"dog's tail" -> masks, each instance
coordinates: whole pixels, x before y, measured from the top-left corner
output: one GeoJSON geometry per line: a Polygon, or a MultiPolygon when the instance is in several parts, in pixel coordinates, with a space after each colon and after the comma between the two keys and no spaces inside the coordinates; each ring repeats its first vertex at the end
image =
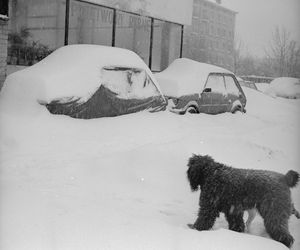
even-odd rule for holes
{"type": "Polygon", "coordinates": [[[299,173],[295,171],[291,170],[289,170],[285,176],[285,180],[287,184],[290,188],[294,187],[298,184],[299,180],[299,173]]]}

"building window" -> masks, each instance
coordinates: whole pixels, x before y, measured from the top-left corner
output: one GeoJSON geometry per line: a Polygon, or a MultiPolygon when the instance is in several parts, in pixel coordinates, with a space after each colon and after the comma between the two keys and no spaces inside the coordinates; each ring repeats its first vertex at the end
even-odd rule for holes
{"type": "Polygon", "coordinates": [[[181,37],[181,25],[176,24],[159,20],[154,20],[153,27],[153,43],[152,58],[152,62],[151,69],[155,71],[160,71],[164,69],[175,59],[180,57],[181,37]]]}
{"type": "Polygon", "coordinates": [[[64,42],[65,4],[65,0],[54,0],[50,1],[44,0],[16,0],[10,2],[11,16],[10,16],[8,40],[9,41],[8,48],[8,64],[17,65],[31,65],[45,57],[55,49],[62,46],[64,42]]]}
{"type": "Polygon", "coordinates": [[[206,9],[204,8],[202,12],[203,19],[208,19],[208,14],[206,9]]]}
{"type": "Polygon", "coordinates": [[[145,62],[147,64],[149,64],[150,46],[151,22],[151,18],[141,16],[120,11],[117,11],[116,21],[117,19],[116,27],[115,46],[118,47],[125,48],[133,51],[139,55],[145,62]]]}
{"type": "MultiPolygon", "coordinates": [[[[182,35],[183,25],[168,22],[137,14],[119,10],[114,8],[79,0],[16,0],[12,1],[1,1],[1,11],[4,3],[9,3],[9,8],[11,13],[9,27],[8,64],[29,66],[39,61],[56,49],[66,44],[95,44],[113,46],[129,49],[135,52],[155,71],[160,71],[164,69],[175,59],[180,57],[182,46],[182,35]]],[[[200,28],[200,22],[195,29],[199,32],[200,28]]]]}
{"type": "Polygon", "coordinates": [[[202,50],[206,49],[206,42],[205,38],[201,38],[200,41],[200,49],[204,49],[202,50]]]}
{"type": "Polygon", "coordinates": [[[194,3],[193,8],[193,15],[191,16],[195,17],[199,17],[200,13],[200,6],[199,5],[195,5],[194,3]]]}
{"type": "Polygon", "coordinates": [[[194,17],[192,19],[192,32],[197,33],[195,34],[200,34],[200,22],[198,18],[194,17]]]}
{"type": "Polygon", "coordinates": [[[113,10],[111,9],[82,2],[73,0],[70,1],[69,24],[68,40],[68,44],[89,44],[112,45],[113,14],[113,10]]]}
{"type": "Polygon", "coordinates": [[[8,16],[8,0],[1,0],[0,3],[0,15],[4,16],[8,16]]]}

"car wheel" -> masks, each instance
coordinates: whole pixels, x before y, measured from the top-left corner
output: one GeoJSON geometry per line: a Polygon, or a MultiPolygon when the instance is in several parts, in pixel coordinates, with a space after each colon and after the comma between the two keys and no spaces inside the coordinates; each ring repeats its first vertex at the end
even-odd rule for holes
{"type": "Polygon", "coordinates": [[[234,114],[238,112],[244,113],[243,112],[242,108],[239,104],[238,106],[235,106],[232,110],[231,112],[234,114]]]}
{"type": "Polygon", "coordinates": [[[194,107],[188,107],[186,111],[186,113],[194,114],[198,113],[197,109],[194,107]]]}

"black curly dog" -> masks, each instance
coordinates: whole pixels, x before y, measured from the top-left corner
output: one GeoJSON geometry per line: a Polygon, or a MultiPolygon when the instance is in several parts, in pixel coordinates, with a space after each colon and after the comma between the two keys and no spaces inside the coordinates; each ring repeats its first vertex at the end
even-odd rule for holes
{"type": "Polygon", "coordinates": [[[264,224],[267,232],[271,238],[284,244],[288,247],[291,247],[294,241],[288,230],[288,221],[293,209],[291,198],[290,188],[296,186],[299,180],[299,175],[296,171],[291,170],[285,175],[276,172],[263,170],[240,169],[227,166],[221,163],[216,162],[209,156],[194,155],[189,159],[188,166],[187,175],[190,185],[192,191],[197,191],[200,186],[201,191],[200,196],[198,217],[194,224],[189,226],[194,229],[201,230],[208,230],[212,228],[220,212],[224,213],[229,225],[229,229],[239,232],[244,232],[245,226],[243,219],[243,215],[245,210],[256,208],[264,220],[264,224]]]}

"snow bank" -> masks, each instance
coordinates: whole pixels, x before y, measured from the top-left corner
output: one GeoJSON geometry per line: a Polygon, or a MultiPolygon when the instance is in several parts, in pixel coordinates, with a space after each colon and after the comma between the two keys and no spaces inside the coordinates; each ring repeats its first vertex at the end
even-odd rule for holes
{"type": "Polygon", "coordinates": [[[239,162],[255,161],[250,154],[256,149],[242,154],[247,144],[243,143],[241,124],[253,125],[243,115],[237,116],[229,115],[215,116],[202,115],[196,116],[180,116],[165,112],[150,114],[145,112],[120,117],[89,120],[75,120],[68,117],[61,117],[44,114],[34,119],[19,119],[6,116],[2,123],[1,138],[5,137],[0,160],[1,171],[0,222],[0,248],[7,250],[29,250],[34,249],[47,250],[58,249],[69,250],[94,249],[129,250],[133,249],[180,250],[190,249],[235,250],[263,250],[268,249],[281,250],[286,249],[283,245],[266,237],[230,231],[223,217],[219,218],[213,230],[200,232],[188,228],[186,224],[195,221],[198,207],[199,192],[192,193],[186,180],[187,158],[193,153],[207,153],[221,157],[239,162]],[[238,155],[233,158],[229,150],[238,155]],[[22,121],[22,126],[15,121],[22,121]],[[235,118],[234,125],[231,118],[235,118]]]}
{"type": "MultiPolygon", "coordinates": [[[[73,119],[66,116],[54,116],[44,111],[35,116],[29,116],[0,111],[0,244],[0,249],[11,250],[42,250],[121,249],[170,250],[179,249],[244,250],[287,249],[284,245],[270,239],[265,230],[263,220],[258,215],[254,220],[249,233],[237,233],[228,230],[228,225],[222,214],[217,220],[212,230],[200,232],[188,228],[187,224],[195,221],[197,214],[199,198],[199,192],[192,193],[186,179],[187,161],[192,153],[212,155],[216,160],[240,168],[266,169],[285,173],[292,168],[299,172],[300,161],[299,154],[300,145],[299,122],[300,99],[293,100],[280,98],[274,98],[249,88],[243,88],[247,98],[247,113],[234,115],[229,113],[214,116],[205,114],[180,116],[166,111],[155,113],[142,112],[111,118],[84,120],[73,119]]],[[[293,250],[300,249],[300,220],[292,216],[289,223],[291,233],[295,238],[293,250]]],[[[299,211],[300,205],[300,187],[291,189],[294,205],[299,211]]],[[[42,111],[47,109],[41,106],[42,111]]]]}
{"type": "Polygon", "coordinates": [[[300,79],[288,77],[281,77],[273,80],[270,84],[268,88],[266,88],[264,92],[272,96],[276,96],[281,97],[294,99],[296,98],[300,98],[300,79]]]}
{"type": "Polygon", "coordinates": [[[159,88],[158,83],[147,66],[139,56],[133,52],[125,49],[109,47],[97,45],[70,45],[58,49],[37,64],[9,75],[6,80],[3,88],[1,92],[1,106],[7,102],[11,109],[15,105],[17,110],[22,110],[29,105],[28,111],[33,109],[32,107],[38,105],[38,101],[49,103],[54,99],[68,97],[78,97],[83,101],[87,100],[96,90],[102,84],[102,78],[101,69],[105,66],[116,66],[131,67],[145,70],[148,74],[155,85],[159,88]]]}
{"type": "Polygon", "coordinates": [[[200,93],[203,89],[207,79],[209,73],[213,72],[228,73],[232,73],[227,70],[217,66],[198,62],[190,59],[184,58],[177,59],[168,66],[168,68],[161,72],[155,74],[163,93],[168,96],[180,96],[189,94],[200,93]]]}

